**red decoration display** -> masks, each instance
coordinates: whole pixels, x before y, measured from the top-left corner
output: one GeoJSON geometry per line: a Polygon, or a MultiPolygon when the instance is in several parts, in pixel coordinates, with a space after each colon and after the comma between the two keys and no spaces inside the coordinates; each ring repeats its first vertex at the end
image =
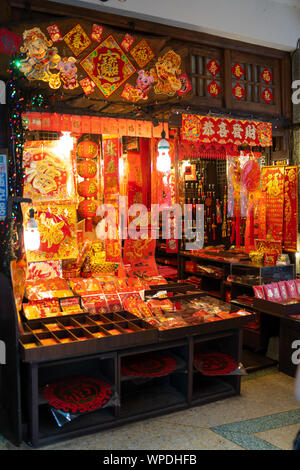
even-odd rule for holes
{"type": "Polygon", "coordinates": [[[86,180],[81,182],[78,185],[78,194],[83,197],[86,198],[92,198],[96,196],[97,194],[97,184],[93,181],[86,180]]]}
{"type": "Polygon", "coordinates": [[[152,352],[133,356],[128,356],[123,359],[121,367],[121,373],[126,376],[149,378],[165,376],[171,373],[175,370],[177,365],[176,360],[172,357],[164,353],[158,353],[152,352]]]}
{"type": "Polygon", "coordinates": [[[64,36],[64,40],[75,56],[76,57],[77,57],[87,48],[91,45],[91,41],[90,39],[80,24],[78,24],[73,28],[64,36]]]}
{"type": "Polygon", "coordinates": [[[42,391],[43,396],[51,406],[62,411],[76,414],[88,412],[102,407],[112,396],[112,389],[110,384],[104,381],[94,377],[69,377],[45,386],[42,391]]]}
{"type": "Polygon", "coordinates": [[[98,150],[98,146],[94,141],[84,140],[77,145],[77,157],[84,159],[83,161],[78,163],[78,171],[80,176],[84,178],[84,180],[78,184],[78,195],[85,198],[82,202],[81,200],[78,209],[79,216],[85,219],[85,228],[86,232],[91,232],[93,227],[92,224],[92,220],[96,213],[97,208],[97,204],[94,199],[97,195],[97,186],[96,182],[91,180],[96,174],[97,170],[97,166],[93,159],[97,156],[98,150]]]}
{"type": "Polygon", "coordinates": [[[214,98],[215,98],[220,94],[221,90],[221,89],[217,82],[215,80],[211,82],[210,82],[208,86],[207,87],[209,94],[214,98]]]}
{"type": "Polygon", "coordinates": [[[96,157],[98,152],[98,147],[96,143],[92,141],[86,140],[84,140],[77,145],[77,155],[79,158],[90,159],[91,159],[96,157]]]}
{"type": "Polygon", "coordinates": [[[194,362],[194,367],[205,375],[225,375],[229,374],[235,370],[238,366],[236,359],[229,355],[224,353],[219,353],[199,353],[195,355],[194,362]]]}
{"type": "Polygon", "coordinates": [[[232,92],[236,99],[240,100],[244,97],[245,93],[245,90],[243,86],[238,83],[237,83],[232,90],[232,92]]]}
{"type": "Polygon", "coordinates": [[[243,184],[248,191],[254,191],[258,189],[260,185],[261,173],[260,167],[257,161],[253,159],[250,159],[245,165],[242,170],[241,178],[243,184]]]}
{"type": "Polygon", "coordinates": [[[97,165],[95,161],[89,160],[88,160],[80,162],[77,166],[77,171],[78,175],[82,177],[87,179],[96,177],[97,171],[97,165]]]}
{"type": "Polygon", "coordinates": [[[22,39],[21,37],[14,33],[13,33],[5,28],[0,28],[0,52],[4,53],[5,54],[12,55],[16,53],[21,45],[22,39]]]}
{"type": "Polygon", "coordinates": [[[267,231],[266,236],[268,240],[277,241],[283,241],[283,225],[284,203],[284,167],[268,166],[262,167],[262,187],[266,194],[267,209],[266,218],[266,225],[267,231]]]}
{"type": "Polygon", "coordinates": [[[268,84],[272,81],[273,77],[271,71],[268,69],[266,68],[262,71],[261,76],[261,77],[266,84],[268,84]]]}
{"type": "Polygon", "coordinates": [[[266,122],[239,120],[223,118],[196,115],[182,114],[182,131],[181,138],[188,141],[210,143],[216,142],[222,144],[232,143],[236,145],[240,145],[244,144],[252,146],[272,146],[272,124],[266,122]]]}
{"type": "Polygon", "coordinates": [[[212,59],[207,63],[206,67],[210,74],[215,77],[220,71],[221,68],[217,60],[213,59],[212,59]]]}
{"type": "Polygon", "coordinates": [[[273,100],[273,95],[270,89],[269,88],[265,88],[262,93],[262,97],[267,104],[271,103],[273,100]]]}
{"type": "Polygon", "coordinates": [[[245,73],[244,69],[243,68],[239,63],[235,63],[233,67],[232,68],[232,74],[233,74],[235,78],[240,79],[245,73]]]}
{"type": "Polygon", "coordinates": [[[297,252],[297,248],[298,206],[298,166],[293,166],[291,167],[285,167],[284,197],[284,213],[283,234],[284,250],[287,251],[297,252]]]}
{"type": "Polygon", "coordinates": [[[89,77],[95,84],[104,96],[108,98],[137,71],[120,47],[114,37],[111,35],[102,42],[80,62],[81,65],[89,77]]]}

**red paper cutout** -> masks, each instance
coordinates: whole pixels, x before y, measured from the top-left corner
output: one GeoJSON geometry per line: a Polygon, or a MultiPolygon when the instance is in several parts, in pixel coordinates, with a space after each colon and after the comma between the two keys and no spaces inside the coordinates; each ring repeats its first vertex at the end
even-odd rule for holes
{"type": "Polygon", "coordinates": [[[232,74],[233,74],[235,78],[239,79],[243,76],[245,72],[243,68],[239,63],[235,63],[233,67],[232,68],[232,74]]]}
{"type": "Polygon", "coordinates": [[[262,71],[261,76],[262,80],[263,79],[265,83],[269,84],[272,81],[273,77],[271,71],[267,68],[266,68],[262,71]]]}
{"type": "Polygon", "coordinates": [[[121,47],[127,52],[131,49],[130,48],[134,42],[134,39],[130,34],[126,33],[121,43],[121,47]]]}
{"type": "Polygon", "coordinates": [[[91,79],[87,78],[86,78],[84,79],[83,79],[79,82],[86,96],[90,95],[94,90],[95,89],[95,85],[93,81],[91,79]]]}
{"type": "Polygon", "coordinates": [[[232,92],[236,99],[240,100],[244,97],[245,93],[245,90],[238,82],[232,90],[232,92]]]}
{"type": "Polygon", "coordinates": [[[1,28],[0,31],[0,52],[10,55],[11,55],[15,54],[18,50],[22,41],[21,37],[5,28],[1,28]]]}
{"type": "Polygon", "coordinates": [[[104,27],[103,29],[103,27],[96,24],[93,24],[91,36],[92,40],[96,41],[100,43],[102,36],[104,27]]]}
{"type": "Polygon", "coordinates": [[[208,91],[213,98],[217,97],[220,93],[221,92],[221,88],[219,86],[216,81],[211,81],[207,87],[208,91]]]}
{"type": "Polygon", "coordinates": [[[86,72],[106,98],[110,96],[126,81],[134,74],[136,70],[118,44],[114,37],[110,34],[102,43],[80,62],[81,65],[86,72]]]}
{"type": "Polygon", "coordinates": [[[142,39],[141,41],[132,48],[130,53],[138,65],[141,69],[147,65],[155,56],[155,54],[152,49],[148,43],[145,39],[142,39]]]}
{"type": "Polygon", "coordinates": [[[48,27],[47,26],[47,30],[50,36],[53,43],[55,43],[63,40],[61,33],[57,24],[55,24],[48,27]]]}
{"type": "Polygon", "coordinates": [[[269,88],[265,88],[263,92],[262,93],[262,97],[267,104],[269,104],[273,99],[273,95],[270,89],[269,88]]]}
{"type": "Polygon", "coordinates": [[[208,71],[209,71],[211,75],[215,77],[220,71],[221,68],[217,60],[213,59],[209,62],[208,62],[206,66],[208,71]]]}
{"type": "Polygon", "coordinates": [[[180,90],[177,91],[177,93],[180,97],[181,96],[188,92],[192,89],[192,86],[190,82],[186,73],[185,73],[176,78],[178,78],[182,84],[180,90]]]}
{"type": "Polygon", "coordinates": [[[76,57],[80,55],[85,49],[91,45],[91,41],[90,39],[83,29],[80,24],[78,24],[68,32],[63,38],[66,43],[76,57]]]}

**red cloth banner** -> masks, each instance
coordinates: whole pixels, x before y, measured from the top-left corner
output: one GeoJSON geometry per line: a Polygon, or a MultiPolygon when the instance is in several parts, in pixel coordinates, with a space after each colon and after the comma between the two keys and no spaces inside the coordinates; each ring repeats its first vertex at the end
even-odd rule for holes
{"type": "Polygon", "coordinates": [[[285,180],[284,167],[268,166],[262,168],[262,187],[266,194],[267,203],[266,224],[267,229],[266,234],[266,239],[274,241],[283,241],[283,228],[284,206],[284,186],[285,180]]]}
{"type": "Polygon", "coordinates": [[[272,123],[253,121],[239,120],[205,116],[182,114],[182,126],[181,139],[194,142],[211,143],[216,142],[221,144],[232,143],[236,145],[240,145],[244,144],[252,146],[272,146],[272,123]]]}
{"type": "Polygon", "coordinates": [[[22,38],[18,35],[12,32],[5,28],[1,28],[0,31],[0,52],[10,55],[16,54],[18,50],[22,41],[22,38]]]}
{"type": "Polygon", "coordinates": [[[225,160],[229,156],[235,156],[239,154],[239,152],[236,145],[232,144],[224,144],[222,145],[217,143],[209,144],[195,142],[179,141],[179,159],[181,160],[194,158],[211,159],[220,159],[225,160]]]}
{"type": "MultiPolygon", "coordinates": [[[[117,211],[119,188],[119,139],[114,137],[103,139],[103,149],[104,171],[104,187],[105,203],[114,205],[117,211]]],[[[120,240],[116,239],[106,239],[105,243],[106,261],[118,263],[121,261],[121,247],[120,240]]],[[[117,215],[117,223],[119,218],[117,215]]]]}
{"type": "Polygon", "coordinates": [[[105,198],[107,199],[108,196],[113,194],[117,195],[119,192],[119,170],[118,172],[119,164],[119,151],[118,153],[119,145],[119,138],[108,138],[103,140],[103,147],[104,169],[104,184],[105,198]]]}
{"type": "Polygon", "coordinates": [[[284,250],[288,251],[297,252],[297,235],[298,213],[298,166],[293,166],[291,167],[285,167],[284,170],[284,227],[283,234],[284,250]]]}

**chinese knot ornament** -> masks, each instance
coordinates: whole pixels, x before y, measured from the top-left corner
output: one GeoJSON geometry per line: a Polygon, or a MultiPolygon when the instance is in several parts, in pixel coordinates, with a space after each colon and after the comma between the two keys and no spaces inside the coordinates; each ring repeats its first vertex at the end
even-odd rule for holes
{"type": "Polygon", "coordinates": [[[97,196],[97,183],[92,179],[96,176],[97,170],[97,164],[93,159],[97,156],[98,150],[98,146],[95,142],[88,140],[82,140],[77,146],[77,157],[83,160],[78,163],[78,175],[85,179],[78,184],[78,195],[84,198],[80,203],[78,209],[79,216],[85,219],[85,232],[91,232],[93,227],[92,220],[96,213],[97,206],[95,199],[97,196]]]}

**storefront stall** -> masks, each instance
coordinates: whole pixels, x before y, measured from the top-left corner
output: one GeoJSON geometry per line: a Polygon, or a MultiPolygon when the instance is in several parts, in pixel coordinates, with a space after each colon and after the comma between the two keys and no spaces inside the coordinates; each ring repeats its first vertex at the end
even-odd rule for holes
{"type": "MultiPolygon", "coordinates": [[[[1,225],[2,247],[1,305],[0,320],[9,352],[3,375],[3,403],[11,420],[14,443],[23,439],[36,446],[239,394],[241,377],[245,372],[242,362],[243,330],[246,324],[256,327],[259,320],[253,297],[295,304],[300,296],[294,265],[288,262],[286,254],[297,251],[297,166],[271,166],[270,150],[273,144],[271,120],[230,118],[205,112],[190,112],[190,102],[204,84],[208,102],[220,103],[224,79],[221,56],[205,55],[205,71],[194,65],[196,55],[185,44],[131,31],[122,31],[84,20],[69,18],[32,26],[22,24],[11,29],[10,38],[16,49],[8,68],[11,75],[8,85],[8,118],[10,129],[8,152],[3,151],[3,175],[7,170],[7,187],[2,190],[8,201],[1,225]],[[281,285],[289,290],[286,299],[278,292],[281,285]]],[[[233,96],[239,102],[253,86],[253,98],[259,93],[258,106],[270,105],[270,113],[275,112],[279,101],[277,84],[278,60],[268,67],[259,62],[260,76],[250,86],[249,67],[237,62],[232,66],[233,96]]]]}

